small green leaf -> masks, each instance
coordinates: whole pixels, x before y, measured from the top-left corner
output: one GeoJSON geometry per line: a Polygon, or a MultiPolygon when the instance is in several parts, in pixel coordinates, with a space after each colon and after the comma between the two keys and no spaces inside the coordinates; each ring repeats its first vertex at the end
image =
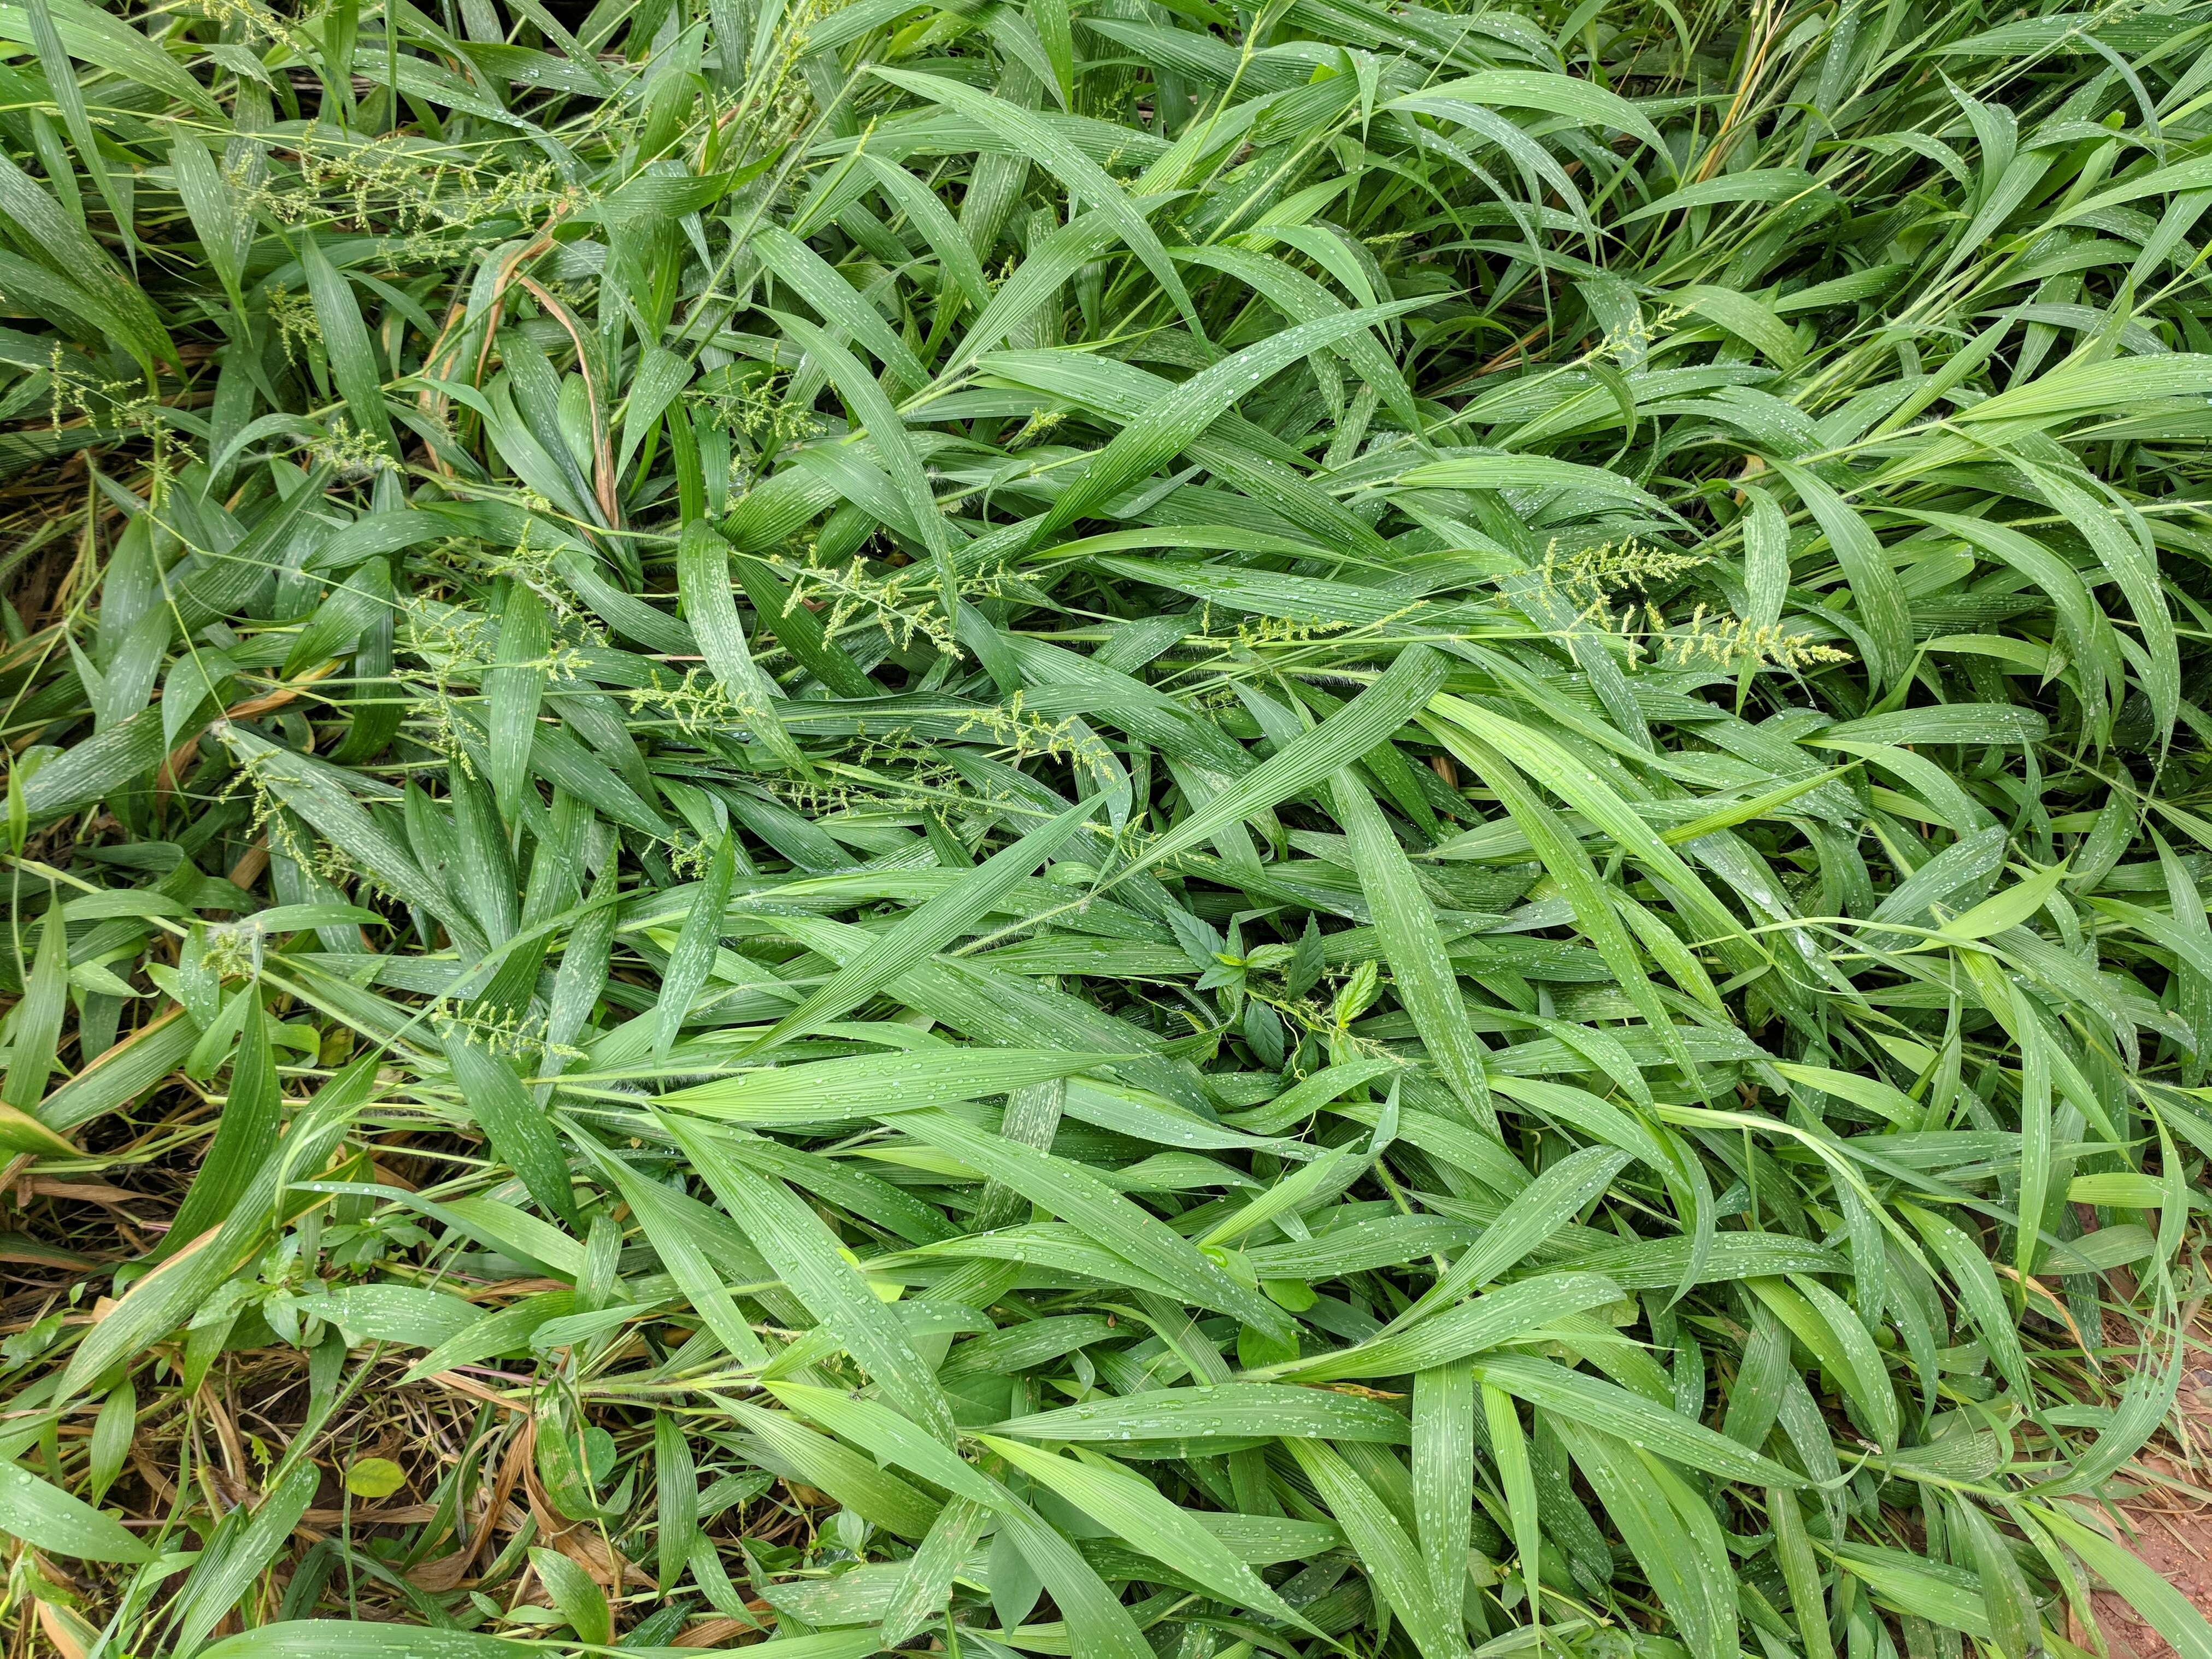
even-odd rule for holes
{"type": "Polygon", "coordinates": [[[347,1466],[344,1477],[345,1489],[357,1498],[380,1499],[392,1495],[406,1484],[406,1473],[398,1464],[386,1458],[373,1456],[356,1460],[347,1466]]]}

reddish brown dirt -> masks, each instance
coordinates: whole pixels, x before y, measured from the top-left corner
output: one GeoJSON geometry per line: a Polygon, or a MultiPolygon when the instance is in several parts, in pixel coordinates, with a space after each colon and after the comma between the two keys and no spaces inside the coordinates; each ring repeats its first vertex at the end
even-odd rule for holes
{"type": "MultiPolygon", "coordinates": [[[[2212,1620],[2212,1504],[2192,1503],[2185,1494],[2147,1483],[2145,1492],[2123,1506],[2136,1534],[2130,1540],[2136,1554],[2169,1584],[2182,1592],[2209,1620],[2212,1620]]],[[[2144,1470],[2201,1491],[2207,1486],[2205,1462],[2212,1446],[2212,1346],[2207,1346],[2209,1318],[2200,1310],[2192,1323],[2188,1365],[2176,1400],[2187,1445],[2161,1436],[2139,1459],[2144,1470]]],[[[2112,1659],[2173,1659],[2174,1649],[2110,1590],[2100,1590],[2094,1597],[2094,1613],[2112,1659]]]]}
{"type": "MultiPolygon", "coordinates": [[[[2138,1532],[2133,1542],[2136,1553],[2169,1583],[2186,1595],[2208,1619],[2212,1619],[2212,1507],[2191,1510],[2152,1500],[2128,1506],[2130,1516],[2138,1532]]],[[[2172,1659],[2174,1650],[2154,1630],[2137,1618],[2120,1598],[2111,1591],[2099,1591],[2093,1599],[2097,1618],[2112,1659],[2172,1659]]]]}

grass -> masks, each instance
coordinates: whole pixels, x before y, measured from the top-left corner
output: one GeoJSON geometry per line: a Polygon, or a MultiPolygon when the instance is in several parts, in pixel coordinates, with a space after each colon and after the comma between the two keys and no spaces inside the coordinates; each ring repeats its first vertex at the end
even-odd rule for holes
{"type": "Polygon", "coordinates": [[[2189,1659],[2212,1656],[2212,1627],[2124,1547],[2130,1494],[2203,1495],[2179,1385],[2207,1276],[2196,1218],[2212,1142],[2209,777],[2212,4],[1647,0],[1438,9],[1376,0],[687,3],[24,0],[0,9],[0,468],[8,471],[7,743],[1,1501],[9,1659],[487,1659],[766,1643],[789,1659],[922,1647],[958,1659],[2032,1659],[2101,1652],[2090,1593],[2114,1588],[2189,1659]]]}

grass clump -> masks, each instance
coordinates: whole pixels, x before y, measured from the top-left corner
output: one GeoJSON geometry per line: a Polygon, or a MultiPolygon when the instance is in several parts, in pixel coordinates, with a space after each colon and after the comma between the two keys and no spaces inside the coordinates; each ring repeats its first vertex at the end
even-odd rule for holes
{"type": "Polygon", "coordinates": [[[790,3],[30,0],[0,10],[0,459],[13,477],[7,644],[4,1453],[9,1654],[473,1658],[763,1644],[781,1659],[860,1659],[880,1648],[1085,1658],[1958,1659],[2099,1653],[2091,1592],[2114,1588],[2185,1654],[2212,1654],[2212,1629],[2124,1547],[2124,1500],[2202,1480],[2179,1391],[2197,1307],[2212,1003],[2204,696],[2212,361],[2203,269],[2212,104],[2203,3],[1437,6],[1346,0],[790,3]]]}

